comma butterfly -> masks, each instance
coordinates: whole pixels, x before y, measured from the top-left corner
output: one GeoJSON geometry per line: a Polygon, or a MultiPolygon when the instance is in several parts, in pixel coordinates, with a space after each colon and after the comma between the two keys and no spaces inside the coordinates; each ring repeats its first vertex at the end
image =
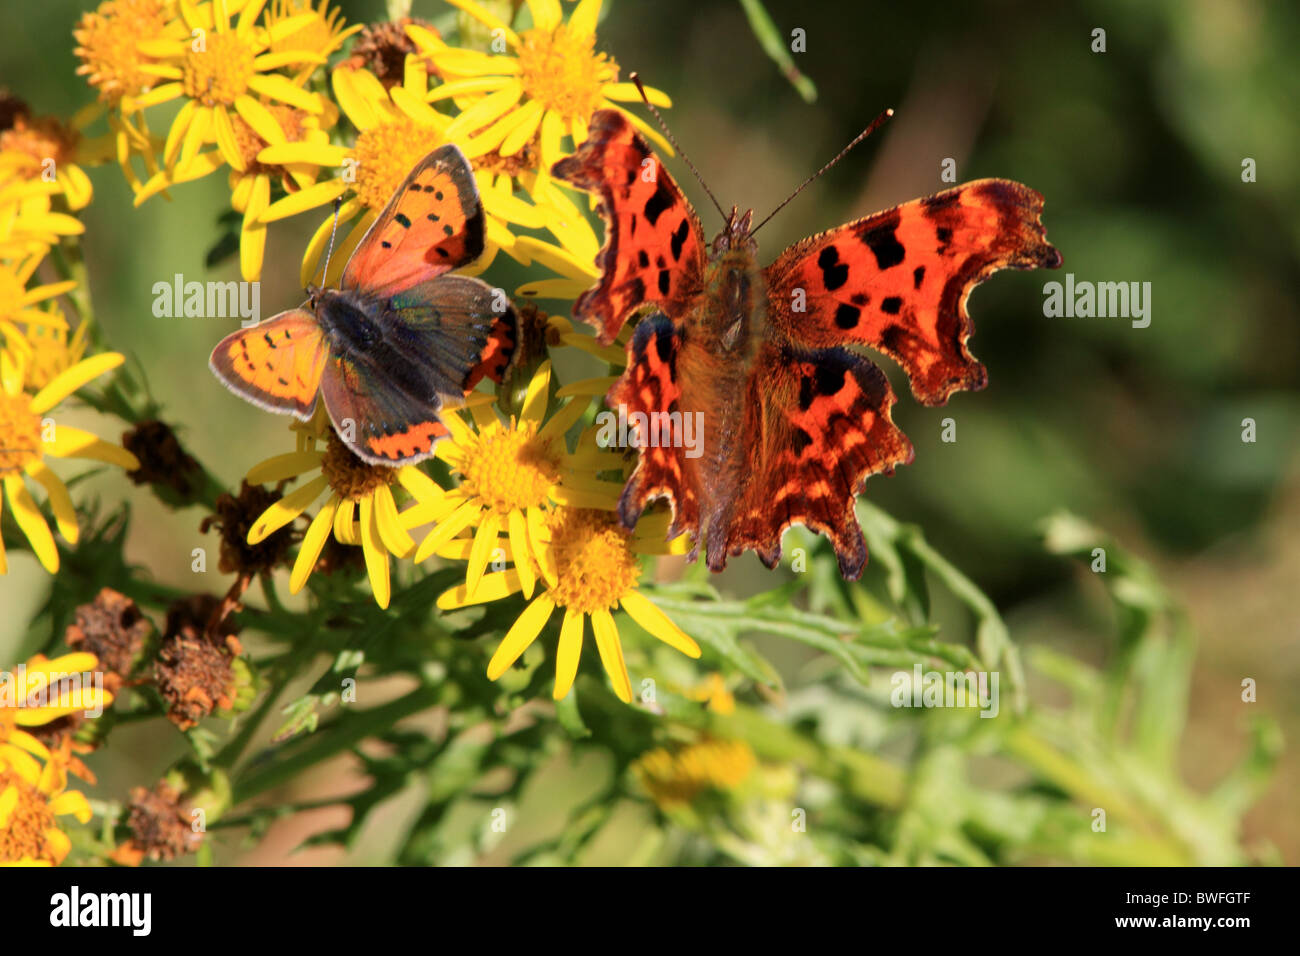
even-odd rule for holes
{"type": "Polygon", "coordinates": [[[263,409],[310,420],[319,391],[338,435],[358,457],[372,464],[399,465],[430,457],[435,443],[449,432],[437,416],[444,400],[459,400],[486,375],[499,382],[513,356],[518,335],[518,317],[505,295],[477,278],[444,274],[479,257],[484,247],[484,214],[470,164],[458,148],[448,144],[429,153],[410,173],[373,224],[345,266],[338,290],[309,287],[307,302],[255,326],[232,333],[216,346],[208,364],[230,390],[263,409]]]}
{"type": "Polygon", "coordinates": [[[600,342],[609,344],[630,317],[645,310],[628,347],[629,365],[606,399],[653,424],[674,413],[703,416],[704,453],[689,458],[681,447],[655,447],[641,434],[638,464],[621,494],[620,517],[629,528],[655,498],[669,498],[674,512],[668,536],[691,533],[694,559],[703,543],[709,568],[721,571],[729,557],[752,548],[769,568],[777,565],[784,530],[796,522],[829,537],[846,580],[859,577],[868,554],[853,506],[866,478],[912,461],[912,444],[890,419],[895,397],[882,370],[847,345],[869,345],[902,365],[919,402],[943,405],[953,391],[984,388],[987,371],[966,349],[972,326],[965,304],[973,287],[999,269],[1057,268],[1063,262],[1040,223],[1044,197],[1019,183],[998,179],[977,180],[820,233],[791,246],[770,266],[759,268],[751,214],[734,208],[722,232],[708,246],[696,213],[655,154],[620,111],[600,110],[591,119],[587,141],[552,169],[557,178],[599,195],[607,239],[595,262],[604,274],[576,303],[575,314],[596,327],[600,342]]]}

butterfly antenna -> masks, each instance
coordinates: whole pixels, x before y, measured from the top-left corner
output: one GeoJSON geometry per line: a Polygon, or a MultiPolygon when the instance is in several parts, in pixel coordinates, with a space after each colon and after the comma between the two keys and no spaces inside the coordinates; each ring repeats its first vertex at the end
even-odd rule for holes
{"type": "Polygon", "coordinates": [[[324,285],[328,275],[328,269],[334,245],[342,199],[341,195],[335,199],[333,204],[334,208],[334,216],[330,240],[321,275],[321,284],[324,285]]]}
{"type": "Polygon", "coordinates": [[[785,200],[780,204],[751,231],[752,235],[787,205],[809,185],[839,162],[843,157],[878,128],[894,114],[893,109],[887,109],[879,115],[856,137],[847,145],[831,160],[807,179],[785,200]]]}
{"type": "Polygon", "coordinates": [[[629,79],[635,84],[643,100],[676,152],[683,160],[695,176],[724,221],[729,218],[695,166],[678,144],[658,110],[649,100],[638,74],[634,72],[629,75],[629,79]]]}

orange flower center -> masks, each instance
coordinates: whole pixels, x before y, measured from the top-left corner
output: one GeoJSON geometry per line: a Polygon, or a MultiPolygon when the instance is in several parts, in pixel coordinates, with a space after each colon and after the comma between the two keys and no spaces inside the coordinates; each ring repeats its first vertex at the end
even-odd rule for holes
{"type": "Polygon", "coordinates": [[[559,479],[558,463],[547,447],[536,441],[536,424],[528,423],[515,427],[498,429],[479,435],[473,449],[468,449],[461,471],[463,478],[462,488],[467,495],[478,498],[486,506],[505,516],[512,511],[541,506],[549,500],[549,491],[559,479]]]}
{"type": "Polygon", "coordinates": [[[0,476],[18,473],[29,463],[41,459],[41,419],[30,411],[31,397],[23,393],[13,396],[0,389],[0,476]]]}
{"type": "Polygon", "coordinates": [[[595,38],[593,34],[579,35],[572,33],[567,25],[559,25],[553,32],[535,28],[522,33],[518,53],[520,78],[525,94],[538,101],[549,111],[555,111],[567,120],[578,119],[586,121],[599,106],[605,86],[617,80],[618,64],[604,53],[594,53],[595,38]]]}
{"type": "Polygon", "coordinates": [[[332,430],[328,433],[327,444],[322,463],[322,471],[332,489],[344,498],[356,501],[366,497],[380,485],[392,483],[396,476],[396,469],[384,466],[371,464],[356,456],[332,430]]]}
{"type": "Polygon", "coordinates": [[[191,46],[185,56],[182,81],[184,94],[206,106],[230,105],[247,90],[249,81],[256,72],[254,52],[236,31],[218,32],[210,31],[203,36],[203,50],[197,51],[191,46]]]}
{"type": "Polygon", "coordinates": [[[360,133],[355,144],[355,157],[357,161],[357,175],[356,190],[359,198],[369,209],[382,210],[413,167],[430,151],[442,143],[436,131],[409,118],[403,117],[378,124],[360,133]]]}
{"type": "Polygon", "coordinates": [[[46,833],[56,828],[55,815],[42,794],[10,769],[0,769],[0,863],[17,861],[26,859],[58,863],[57,854],[46,833]],[[15,801],[7,814],[2,811],[10,801],[15,801]]]}
{"type": "MultiPolygon", "coordinates": [[[[282,166],[257,162],[257,156],[268,144],[238,113],[232,113],[231,118],[237,147],[245,165],[246,175],[265,173],[276,175],[284,173],[282,166]]],[[[307,113],[292,107],[271,103],[265,107],[275,120],[289,142],[300,142],[303,138],[307,113]]]]}
{"type": "Polygon", "coordinates": [[[53,117],[31,118],[18,115],[15,119],[13,127],[0,133],[0,152],[16,152],[29,158],[28,168],[38,168],[47,160],[53,160],[56,168],[64,162],[71,162],[80,135],[53,117]]]}
{"type": "Polygon", "coordinates": [[[629,547],[627,534],[612,513],[589,509],[559,508],[552,515],[549,524],[552,537],[551,550],[558,580],[550,592],[557,604],[586,613],[614,607],[625,594],[634,588],[641,571],[635,554],[629,547]]]}
{"type": "Polygon", "coordinates": [[[137,94],[150,88],[158,80],[140,69],[149,59],[137,50],[137,43],[158,38],[169,20],[169,3],[164,0],[109,0],[101,4],[96,12],[84,14],[73,34],[78,44],[75,53],[82,62],[76,72],[87,77],[89,83],[100,90],[100,100],[116,102],[126,95],[137,94]]]}

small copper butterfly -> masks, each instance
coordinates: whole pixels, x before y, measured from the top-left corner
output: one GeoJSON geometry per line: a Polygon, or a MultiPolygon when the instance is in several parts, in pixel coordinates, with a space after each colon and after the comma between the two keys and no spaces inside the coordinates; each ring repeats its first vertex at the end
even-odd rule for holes
{"type": "Polygon", "coordinates": [[[472,277],[445,274],[478,258],[484,249],[485,218],[471,166],[457,146],[447,144],[429,153],[410,173],[372,225],[345,266],[338,289],[309,288],[304,304],[223,338],[211,354],[210,368],[231,391],[263,409],[310,420],[320,394],[338,435],[358,457],[375,465],[410,464],[431,456],[436,442],[449,433],[438,417],[444,401],[462,399],[485,375],[499,381],[513,358],[518,337],[518,316],[502,291],[472,277]]]}

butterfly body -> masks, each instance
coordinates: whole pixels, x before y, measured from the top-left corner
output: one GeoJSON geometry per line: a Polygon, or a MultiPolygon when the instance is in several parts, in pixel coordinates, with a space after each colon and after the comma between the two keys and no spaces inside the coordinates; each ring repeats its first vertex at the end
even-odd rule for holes
{"type": "Polygon", "coordinates": [[[557,178],[599,194],[607,226],[599,283],[580,297],[575,308],[607,344],[630,318],[639,320],[628,348],[628,368],[607,396],[607,404],[641,414],[649,424],[664,414],[698,415],[703,423],[703,446],[697,458],[640,436],[638,463],[620,497],[620,518],[630,528],[653,500],[667,498],[674,512],[669,534],[691,533],[713,571],[725,567],[728,557],[753,549],[769,568],[779,560],[783,530],[796,522],[829,537],[845,578],[858,578],[867,558],[853,503],[866,478],[912,461],[912,445],[892,421],[893,391],[881,370],[852,348],[865,344],[896,360],[908,374],[915,396],[926,405],[943,404],[954,390],[983,388],[987,374],[965,347],[972,327],[964,305],[972,287],[1000,268],[1059,267],[1061,256],[1046,240],[1040,221],[1042,196],[1006,180],[981,180],[829,230],[789,247],[771,266],[760,268],[751,215],[734,209],[722,232],[707,246],[695,213],[643,138],[616,111],[599,111],[589,125],[589,140],[552,170],[557,178]]]}
{"type": "Polygon", "coordinates": [[[456,146],[445,146],[431,152],[413,170],[368,231],[344,269],[338,289],[309,288],[305,304],[254,326],[230,334],[213,350],[209,365],[225,386],[261,408],[310,420],[319,394],[339,436],[357,456],[372,464],[399,465],[430,457],[434,444],[448,432],[437,415],[445,401],[461,399],[485,375],[500,379],[514,354],[519,319],[502,292],[475,278],[446,274],[482,254],[484,239],[484,219],[472,170],[456,146]]]}

